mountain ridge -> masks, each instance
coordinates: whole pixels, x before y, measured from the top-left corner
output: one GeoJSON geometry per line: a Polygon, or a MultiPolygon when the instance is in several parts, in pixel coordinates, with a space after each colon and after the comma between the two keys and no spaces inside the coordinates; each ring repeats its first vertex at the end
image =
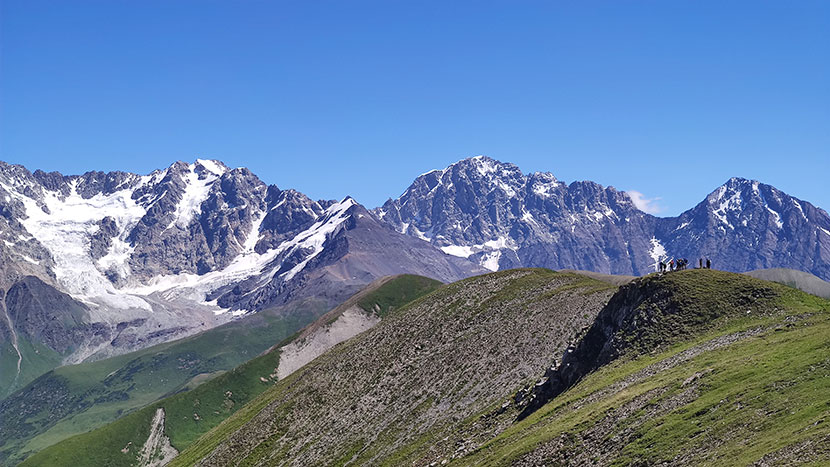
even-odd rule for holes
{"type": "Polygon", "coordinates": [[[553,269],[581,269],[607,273],[640,275],[655,271],[657,263],[675,258],[688,258],[696,265],[698,258],[710,258],[718,268],[739,272],[762,268],[783,267],[804,270],[825,279],[830,278],[830,217],[824,210],[757,181],[734,177],[713,191],[699,204],[675,217],[657,217],[639,210],[627,193],[589,181],[562,182],[549,172],[522,173],[518,166],[483,156],[476,156],[421,175],[396,199],[391,199],[372,212],[402,233],[429,241],[446,252],[470,259],[492,270],[520,267],[547,267],[553,269]]]}

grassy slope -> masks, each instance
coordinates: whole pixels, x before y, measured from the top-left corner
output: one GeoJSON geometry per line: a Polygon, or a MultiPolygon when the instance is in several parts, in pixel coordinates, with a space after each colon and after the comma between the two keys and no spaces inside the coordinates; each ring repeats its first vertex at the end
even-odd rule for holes
{"type": "Polygon", "coordinates": [[[267,312],[221,326],[197,335],[100,361],[60,367],[43,375],[0,404],[4,419],[0,444],[0,462],[14,463],[29,455],[66,438],[106,424],[127,413],[187,387],[195,379],[202,380],[233,368],[269,348],[274,342],[283,340],[325,311],[317,303],[304,303],[292,316],[271,316],[267,312]]]}
{"type": "Polygon", "coordinates": [[[20,336],[18,346],[22,356],[21,372],[16,382],[12,388],[17,370],[18,355],[10,341],[3,342],[0,346],[0,375],[9,375],[9,378],[0,380],[0,397],[5,398],[11,391],[21,388],[39,376],[60,365],[63,357],[53,350],[43,345],[31,343],[28,339],[20,336]]]}
{"type": "MultiPolygon", "coordinates": [[[[273,384],[273,376],[279,361],[279,352],[268,352],[187,392],[183,392],[154,403],[97,430],[65,440],[29,458],[24,465],[130,465],[147,436],[150,422],[156,409],[162,407],[166,412],[165,433],[177,449],[183,449],[273,384]],[[129,443],[131,448],[127,453],[120,453],[129,443]]],[[[440,282],[419,276],[403,275],[383,281],[379,287],[371,286],[348,301],[343,305],[348,306],[356,302],[365,311],[380,310],[383,314],[440,287],[440,282]]],[[[281,342],[285,344],[294,338],[290,337],[281,342]]]]}
{"type": "Polygon", "coordinates": [[[711,463],[722,465],[747,465],[762,459],[769,463],[830,461],[830,348],[830,302],[794,290],[768,286],[776,294],[734,307],[735,298],[759,285],[725,273],[694,273],[683,273],[671,278],[680,298],[701,316],[715,317],[713,321],[701,321],[696,333],[675,336],[676,345],[660,347],[659,352],[635,353],[597,371],[526,419],[512,426],[458,463],[466,465],[554,464],[651,465],[666,461],[669,465],[711,463]],[[730,342],[725,337],[742,332],[756,333],[727,345],[713,346],[712,342],[730,342]],[[694,357],[673,365],[668,363],[686,353],[694,357]],[[720,308],[720,304],[729,304],[731,309],[720,308]]]}
{"type": "Polygon", "coordinates": [[[396,309],[438,288],[441,283],[426,277],[414,275],[402,275],[387,283],[382,287],[367,290],[367,293],[358,296],[356,302],[359,307],[366,311],[373,311],[381,316],[385,316],[396,309]]]}
{"type": "MultiPolygon", "coordinates": [[[[248,436],[235,432],[258,424],[257,419],[268,418],[279,428],[271,436],[246,453],[243,465],[289,461],[292,452],[304,453],[311,446],[325,458],[324,463],[374,464],[381,461],[394,465],[409,465],[420,456],[419,451],[425,444],[446,437],[449,420],[464,412],[472,405],[482,405],[483,400],[470,399],[484,387],[501,384],[507,375],[516,373],[516,361],[542,344],[561,339],[561,349],[570,333],[548,327],[541,329],[535,324],[558,322],[565,328],[580,329],[576,323],[561,323],[555,310],[566,300],[573,304],[589,301],[592,296],[603,303],[616,287],[582,276],[542,270],[516,270],[491,274],[458,282],[411,304],[372,330],[333,349],[300,372],[295,373],[248,404],[175,458],[171,465],[192,465],[233,436],[248,436]],[[321,390],[327,383],[315,381],[317,377],[326,378],[333,374],[341,383],[336,392],[338,409],[327,415],[333,424],[345,423],[336,411],[351,406],[350,412],[361,411],[366,400],[386,399],[386,406],[402,399],[419,399],[418,403],[393,413],[377,414],[378,418],[389,416],[387,422],[354,414],[361,422],[382,424],[383,432],[363,434],[336,430],[335,442],[325,438],[333,434],[303,424],[320,422],[324,417],[313,410],[320,409],[327,414],[324,402],[330,395],[321,390]],[[379,355],[393,362],[405,362],[414,347],[427,353],[399,369],[383,368],[363,359],[379,355]],[[306,446],[286,433],[295,431],[325,437],[306,446]],[[388,445],[415,436],[414,442],[391,456],[383,451],[388,445]],[[457,346],[440,336],[457,325],[463,330],[457,346]],[[390,394],[375,394],[376,385],[385,386],[387,377],[399,384],[390,394]],[[503,336],[516,328],[525,332],[526,342],[518,343],[503,336]],[[420,379],[431,386],[414,393],[407,386],[420,379]],[[436,327],[422,332],[418,328],[424,318],[436,327]],[[431,360],[428,352],[448,350],[454,357],[442,354],[431,360]],[[464,360],[478,354],[484,362],[464,360]],[[480,288],[486,281],[505,282],[499,283],[480,288]],[[484,356],[479,342],[485,347],[492,346],[484,356]],[[506,368],[496,368],[495,360],[506,368]],[[430,367],[445,365],[430,372],[430,367]],[[430,379],[438,373],[441,380],[430,379]],[[306,421],[294,424],[291,419],[306,421]],[[458,357],[462,362],[449,361],[458,357]]],[[[547,363],[547,355],[533,365],[522,364],[542,370],[547,363]]],[[[228,459],[213,460],[221,465],[228,459]]]]}

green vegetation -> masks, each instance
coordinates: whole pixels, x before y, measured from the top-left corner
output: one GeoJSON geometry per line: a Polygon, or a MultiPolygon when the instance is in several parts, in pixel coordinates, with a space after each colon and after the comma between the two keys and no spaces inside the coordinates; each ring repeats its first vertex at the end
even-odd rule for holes
{"type": "MultiPolygon", "coordinates": [[[[241,408],[250,408],[250,404],[244,405],[276,383],[276,372],[279,362],[279,352],[274,351],[263,354],[188,391],[182,392],[152,403],[99,429],[67,439],[36,454],[25,461],[24,465],[132,465],[149,433],[150,423],[157,408],[163,408],[166,414],[164,432],[170,439],[172,445],[179,450],[184,449],[205,433],[241,408]]],[[[376,303],[382,311],[397,308],[404,304],[403,300],[412,300],[437,288],[442,283],[422,277],[405,275],[394,278],[368,293],[359,293],[360,303],[374,310],[376,303]]],[[[203,343],[214,349],[224,349],[247,345],[244,338],[233,342],[243,331],[229,332],[221,341],[215,336],[207,336],[203,343]]],[[[284,339],[275,339],[270,343],[282,341],[276,348],[293,340],[298,334],[285,337],[288,333],[287,327],[283,333],[284,339]]]]}
{"type": "Polygon", "coordinates": [[[748,310],[756,314],[771,312],[781,307],[782,297],[796,294],[803,297],[807,295],[784,286],[732,273],[700,269],[678,272],[661,276],[654,274],[641,279],[637,286],[637,291],[643,298],[637,309],[637,314],[630,327],[622,330],[617,337],[627,343],[626,347],[636,354],[651,351],[723,326],[732,320],[745,317],[748,310]]]}
{"type": "MultiPolygon", "coordinates": [[[[60,367],[48,372],[5,400],[0,408],[4,422],[0,429],[0,462],[16,462],[33,453],[69,437],[105,425],[125,414],[192,386],[195,380],[206,380],[255,357],[291,335],[324,312],[323,303],[309,302],[296,307],[296,313],[285,316],[263,312],[190,337],[162,344],[131,353],[99,361],[60,367]]],[[[265,376],[274,371],[272,366],[265,376]]]]}
{"type": "Polygon", "coordinates": [[[383,317],[402,305],[410,302],[438,288],[442,283],[433,279],[421,276],[405,274],[394,278],[382,286],[365,294],[358,299],[357,303],[359,307],[368,312],[374,312],[383,317]]]}
{"type": "Polygon", "coordinates": [[[58,366],[64,358],[53,350],[41,344],[34,344],[24,337],[19,336],[18,347],[22,356],[21,372],[14,385],[17,372],[18,355],[10,340],[0,344],[0,375],[4,375],[0,380],[0,401],[12,391],[24,386],[39,376],[58,366]]]}
{"type": "Polygon", "coordinates": [[[526,456],[552,463],[595,463],[616,465],[697,464],[716,461],[717,465],[748,465],[763,458],[770,464],[793,462],[828,462],[830,451],[816,446],[829,446],[830,388],[830,344],[825,337],[830,334],[830,302],[774,284],[743,280],[735,274],[691,272],[668,276],[662,283],[675,291],[673,298],[700,316],[699,325],[709,331],[680,335],[684,324],[673,337],[682,343],[664,347],[660,353],[646,352],[646,347],[591,374],[574,387],[458,462],[463,465],[508,465],[526,456]],[[803,445],[811,447],[799,453],[803,445]]]}

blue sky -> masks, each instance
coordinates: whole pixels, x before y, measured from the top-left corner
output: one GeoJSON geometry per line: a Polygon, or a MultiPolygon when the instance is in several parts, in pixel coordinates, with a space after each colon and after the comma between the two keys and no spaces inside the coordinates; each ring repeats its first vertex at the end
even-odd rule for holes
{"type": "Polygon", "coordinates": [[[0,160],[66,173],[117,169],[145,173],[180,159],[217,158],[232,166],[248,166],[266,182],[298,189],[316,198],[341,198],[348,193],[371,208],[402,192],[416,175],[480,153],[519,165],[525,171],[551,171],[562,181],[591,180],[654,198],[663,215],[677,215],[732,176],[758,179],[830,210],[830,1],[520,1],[340,1],[264,2],[248,1],[116,0],[82,1],[1,0],[0,5],[0,160]]]}

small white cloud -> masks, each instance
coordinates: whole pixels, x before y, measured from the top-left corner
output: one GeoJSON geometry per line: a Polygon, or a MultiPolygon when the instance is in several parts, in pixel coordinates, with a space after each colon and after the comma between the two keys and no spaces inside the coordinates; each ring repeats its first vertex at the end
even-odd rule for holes
{"type": "Polygon", "coordinates": [[[663,207],[658,203],[662,198],[658,197],[652,198],[646,198],[641,192],[630,190],[625,192],[626,193],[638,209],[649,214],[658,214],[663,211],[663,207]]]}

